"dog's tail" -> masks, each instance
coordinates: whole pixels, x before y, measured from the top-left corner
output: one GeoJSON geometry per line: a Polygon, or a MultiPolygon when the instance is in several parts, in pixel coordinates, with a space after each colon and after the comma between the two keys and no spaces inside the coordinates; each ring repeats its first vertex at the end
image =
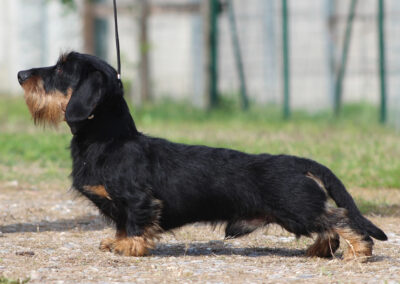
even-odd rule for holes
{"type": "Polygon", "coordinates": [[[315,180],[321,186],[325,188],[330,197],[334,200],[338,207],[341,207],[347,209],[349,218],[362,230],[367,232],[371,236],[379,240],[387,240],[386,234],[369,220],[363,216],[357,207],[353,199],[346,189],[342,182],[326,167],[314,161],[302,158],[295,159],[301,168],[307,176],[315,180]]]}

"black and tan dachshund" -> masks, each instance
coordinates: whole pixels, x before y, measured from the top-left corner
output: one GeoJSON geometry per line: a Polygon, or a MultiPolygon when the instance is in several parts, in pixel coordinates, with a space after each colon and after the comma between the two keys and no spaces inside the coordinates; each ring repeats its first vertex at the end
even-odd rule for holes
{"type": "Polygon", "coordinates": [[[366,258],[372,255],[373,242],[371,237],[381,240],[387,240],[386,234],[363,216],[339,179],[326,167],[308,159],[293,156],[264,154],[254,155],[228,149],[174,143],[163,139],[146,136],[137,130],[123,95],[122,83],[117,77],[117,73],[110,65],[94,56],[71,52],[61,56],[55,66],[26,70],[18,73],[18,79],[25,92],[25,99],[35,123],[56,124],[65,120],[69,126],[73,136],[71,144],[73,188],[88,198],[98,207],[102,214],[112,220],[116,227],[116,236],[102,241],[100,245],[101,250],[132,256],[144,256],[153,246],[158,234],[193,222],[226,223],[225,234],[226,238],[240,237],[271,223],[276,223],[297,236],[316,236],[316,242],[307,249],[307,256],[329,257],[338,249],[341,236],[349,246],[344,253],[344,259],[366,258]],[[328,205],[327,197],[332,198],[337,206],[328,205]]]}

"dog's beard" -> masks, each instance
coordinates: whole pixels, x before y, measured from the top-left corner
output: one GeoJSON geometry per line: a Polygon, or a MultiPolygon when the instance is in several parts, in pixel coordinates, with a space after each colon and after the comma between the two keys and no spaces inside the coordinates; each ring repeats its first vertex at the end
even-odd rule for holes
{"type": "Polygon", "coordinates": [[[42,79],[36,77],[32,77],[26,82],[22,86],[25,92],[25,100],[29,110],[31,114],[35,124],[47,124],[55,126],[61,122],[65,120],[65,111],[68,103],[71,96],[72,90],[68,88],[68,91],[66,95],[58,91],[54,91],[47,93],[45,92],[42,79]]]}

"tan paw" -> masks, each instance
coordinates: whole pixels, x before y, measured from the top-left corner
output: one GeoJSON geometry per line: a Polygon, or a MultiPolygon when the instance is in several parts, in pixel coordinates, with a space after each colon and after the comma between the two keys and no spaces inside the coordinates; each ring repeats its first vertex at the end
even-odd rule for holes
{"type": "Polygon", "coordinates": [[[103,239],[100,243],[99,249],[102,251],[106,252],[109,251],[111,252],[112,251],[116,241],[116,239],[112,238],[105,238],[107,239],[103,239]]]}
{"type": "Polygon", "coordinates": [[[126,256],[143,256],[148,254],[148,250],[153,247],[153,243],[142,237],[129,237],[127,238],[117,239],[113,245],[113,251],[114,253],[126,256]]]}

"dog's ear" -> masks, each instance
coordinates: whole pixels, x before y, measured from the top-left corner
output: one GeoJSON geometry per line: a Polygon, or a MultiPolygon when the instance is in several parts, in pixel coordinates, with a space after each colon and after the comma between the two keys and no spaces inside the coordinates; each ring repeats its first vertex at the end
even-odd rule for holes
{"type": "Polygon", "coordinates": [[[100,100],[101,100],[105,93],[105,84],[104,79],[102,73],[98,71],[94,71],[89,74],[88,77],[81,81],[73,92],[66,108],[65,114],[65,118],[68,124],[80,122],[88,119],[93,113],[100,100]]]}

